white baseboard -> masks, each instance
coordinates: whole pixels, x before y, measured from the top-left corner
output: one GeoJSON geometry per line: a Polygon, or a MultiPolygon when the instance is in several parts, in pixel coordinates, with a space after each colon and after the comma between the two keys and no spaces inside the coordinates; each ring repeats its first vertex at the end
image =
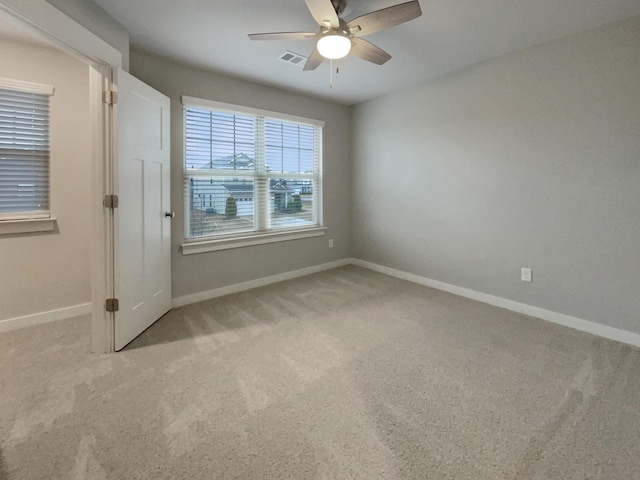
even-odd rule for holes
{"type": "Polygon", "coordinates": [[[49,311],[18,317],[0,320],[0,333],[32,326],[75,317],[83,315],[91,314],[92,308],[92,303],[87,303],[49,311]]]}
{"type": "MultiPolygon", "coordinates": [[[[435,280],[355,258],[346,258],[340,260],[227,286],[194,294],[177,297],[172,300],[172,307],[174,308],[268,285],[352,264],[408,281],[523,314],[541,319],[577,330],[638,347],[640,347],[640,334],[608,326],[518,302],[487,294],[435,280]]],[[[0,333],[27,327],[75,317],[92,313],[92,303],[78,305],[4,320],[0,320],[0,333]]]]}
{"type": "Polygon", "coordinates": [[[264,286],[275,283],[300,277],[343,266],[353,263],[353,259],[348,258],[313,266],[297,270],[274,275],[236,284],[226,286],[193,294],[173,298],[172,303],[172,307],[174,308],[203,301],[264,286]]]}
{"type": "Polygon", "coordinates": [[[608,326],[540,308],[468,289],[409,273],[357,259],[352,259],[352,264],[402,279],[488,304],[541,319],[595,335],[635,346],[640,348],[640,334],[608,326]]]}

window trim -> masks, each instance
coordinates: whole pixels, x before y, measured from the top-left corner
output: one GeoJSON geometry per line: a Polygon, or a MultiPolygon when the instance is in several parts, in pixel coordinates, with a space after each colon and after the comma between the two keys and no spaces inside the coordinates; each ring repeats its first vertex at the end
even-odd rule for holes
{"type": "Polygon", "coordinates": [[[39,94],[53,96],[55,90],[53,86],[49,85],[23,81],[0,77],[0,88],[9,89],[29,93],[39,94]]]}
{"type": "MultiPolygon", "coordinates": [[[[26,212],[16,212],[9,214],[0,215],[0,235],[9,235],[25,233],[29,233],[53,231],[55,226],[56,220],[51,213],[51,207],[48,211],[26,212]]],[[[52,96],[55,94],[55,88],[49,85],[0,77],[0,88],[21,92],[52,96]]],[[[50,146],[49,155],[50,162],[52,155],[50,146]]],[[[49,203],[51,203],[51,193],[49,193],[49,203]]],[[[51,124],[49,124],[49,134],[51,131],[51,124]]],[[[51,119],[51,114],[49,114],[49,122],[51,119]]],[[[51,180],[49,176],[49,187],[51,180]]]]}
{"type": "MultiPolygon", "coordinates": [[[[277,229],[268,231],[240,232],[208,237],[196,238],[186,238],[186,219],[184,223],[185,227],[184,241],[181,245],[182,255],[188,255],[243,247],[322,236],[326,234],[327,227],[323,224],[323,173],[322,138],[319,147],[320,162],[318,169],[320,191],[318,195],[316,208],[319,224],[307,227],[296,227],[285,229],[277,229]]],[[[182,95],[181,100],[183,107],[183,143],[186,137],[186,123],[184,113],[186,107],[203,108],[226,113],[257,116],[285,122],[297,123],[321,128],[325,127],[325,121],[249,107],[182,95]]],[[[187,176],[183,145],[183,157],[182,161],[183,179],[187,176]]],[[[236,171],[234,175],[255,177],[255,173],[245,174],[236,171]]],[[[294,177],[298,174],[292,173],[288,175],[294,177]]],[[[184,184],[182,190],[184,196],[184,184]]]]}
{"type": "Polygon", "coordinates": [[[303,229],[290,229],[264,233],[254,233],[250,234],[229,236],[206,240],[197,240],[185,242],[181,246],[183,255],[188,255],[243,247],[261,245],[271,243],[294,240],[317,237],[326,235],[327,227],[321,226],[316,226],[303,229]]]}
{"type": "Polygon", "coordinates": [[[46,217],[48,218],[24,219],[0,220],[0,235],[6,235],[41,232],[46,232],[53,231],[56,223],[57,219],[53,217],[46,217]]]}
{"type": "Polygon", "coordinates": [[[287,122],[291,122],[311,125],[319,127],[325,127],[325,121],[314,119],[276,112],[249,107],[193,97],[183,95],[181,98],[183,106],[188,107],[205,108],[233,114],[242,114],[266,117],[287,122]]]}

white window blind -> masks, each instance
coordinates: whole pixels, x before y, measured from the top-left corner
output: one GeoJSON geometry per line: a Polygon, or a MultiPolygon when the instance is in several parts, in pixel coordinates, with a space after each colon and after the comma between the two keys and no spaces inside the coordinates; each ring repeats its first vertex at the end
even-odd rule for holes
{"type": "Polygon", "coordinates": [[[203,105],[184,104],[185,162],[185,235],[187,239],[198,240],[209,237],[215,238],[239,236],[287,230],[297,230],[320,226],[322,122],[309,123],[291,117],[279,118],[269,112],[257,112],[239,107],[237,112],[229,105],[218,108],[208,102],[203,105]]]}
{"type": "Polygon", "coordinates": [[[50,123],[50,97],[53,88],[12,81],[4,81],[0,80],[0,220],[35,218],[45,218],[50,216],[49,206],[50,123]]]}

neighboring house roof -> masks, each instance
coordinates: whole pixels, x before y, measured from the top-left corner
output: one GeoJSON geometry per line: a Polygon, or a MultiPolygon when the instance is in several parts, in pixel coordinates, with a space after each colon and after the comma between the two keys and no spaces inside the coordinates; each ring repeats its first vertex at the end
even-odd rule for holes
{"type": "Polygon", "coordinates": [[[244,169],[254,169],[254,159],[243,153],[230,156],[224,157],[219,160],[226,161],[227,168],[244,169]]]}
{"type": "Polygon", "coordinates": [[[273,193],[293,193],[296,191],[292,189],[287,187],[287,186],[282,184],[278,182],[278,183],[271,185],[270,191],[273,193]]]}
{"type": "Polygon", "coordinates": [[[253,195],[253,185],[251,184],[229,182],[231,183],[226,183],[222,185],[225,189],[231,193],[236,193],[249,194],[253,195]]]}
{"type": "MultiPolygon", "coordinates": [[[[238,181],[239,182],[228,182],[221,185],[231,194],[241,194],[244,196],[253,195],[253,185],[243,182],[238,181]]],[[[271,193],[295,193],[295,190],[279,183],[274,183],[276,184],[271,185],[270,190],[271,193]]]]}
{"type": "Polygon", "coordinates": [[[253,170],[255,162],[254,159],[243,153],[212,159],[210,162],[205,163],[200,169],[204,170],[217,169],[253,170]]]}
{"type": "MultiPolygon", "coordinates": [[[[205,170],[216,169],[254,170],[255,165],[255,160],[251,157],[244,153],[240,153],[223,157],[215,158],[198,168],[205,170]]],[[[271,171],[267,163],[265,166],[267,171],[271,171]]]]}

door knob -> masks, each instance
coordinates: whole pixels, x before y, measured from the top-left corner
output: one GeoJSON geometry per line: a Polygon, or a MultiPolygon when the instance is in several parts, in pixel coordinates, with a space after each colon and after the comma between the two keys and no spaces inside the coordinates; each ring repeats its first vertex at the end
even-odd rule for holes
{"type": "Polygon", "coordinates": [[[168,217],[173,219],[175,216],[175,212],[165,212],[165,217],[168,217]]]}

